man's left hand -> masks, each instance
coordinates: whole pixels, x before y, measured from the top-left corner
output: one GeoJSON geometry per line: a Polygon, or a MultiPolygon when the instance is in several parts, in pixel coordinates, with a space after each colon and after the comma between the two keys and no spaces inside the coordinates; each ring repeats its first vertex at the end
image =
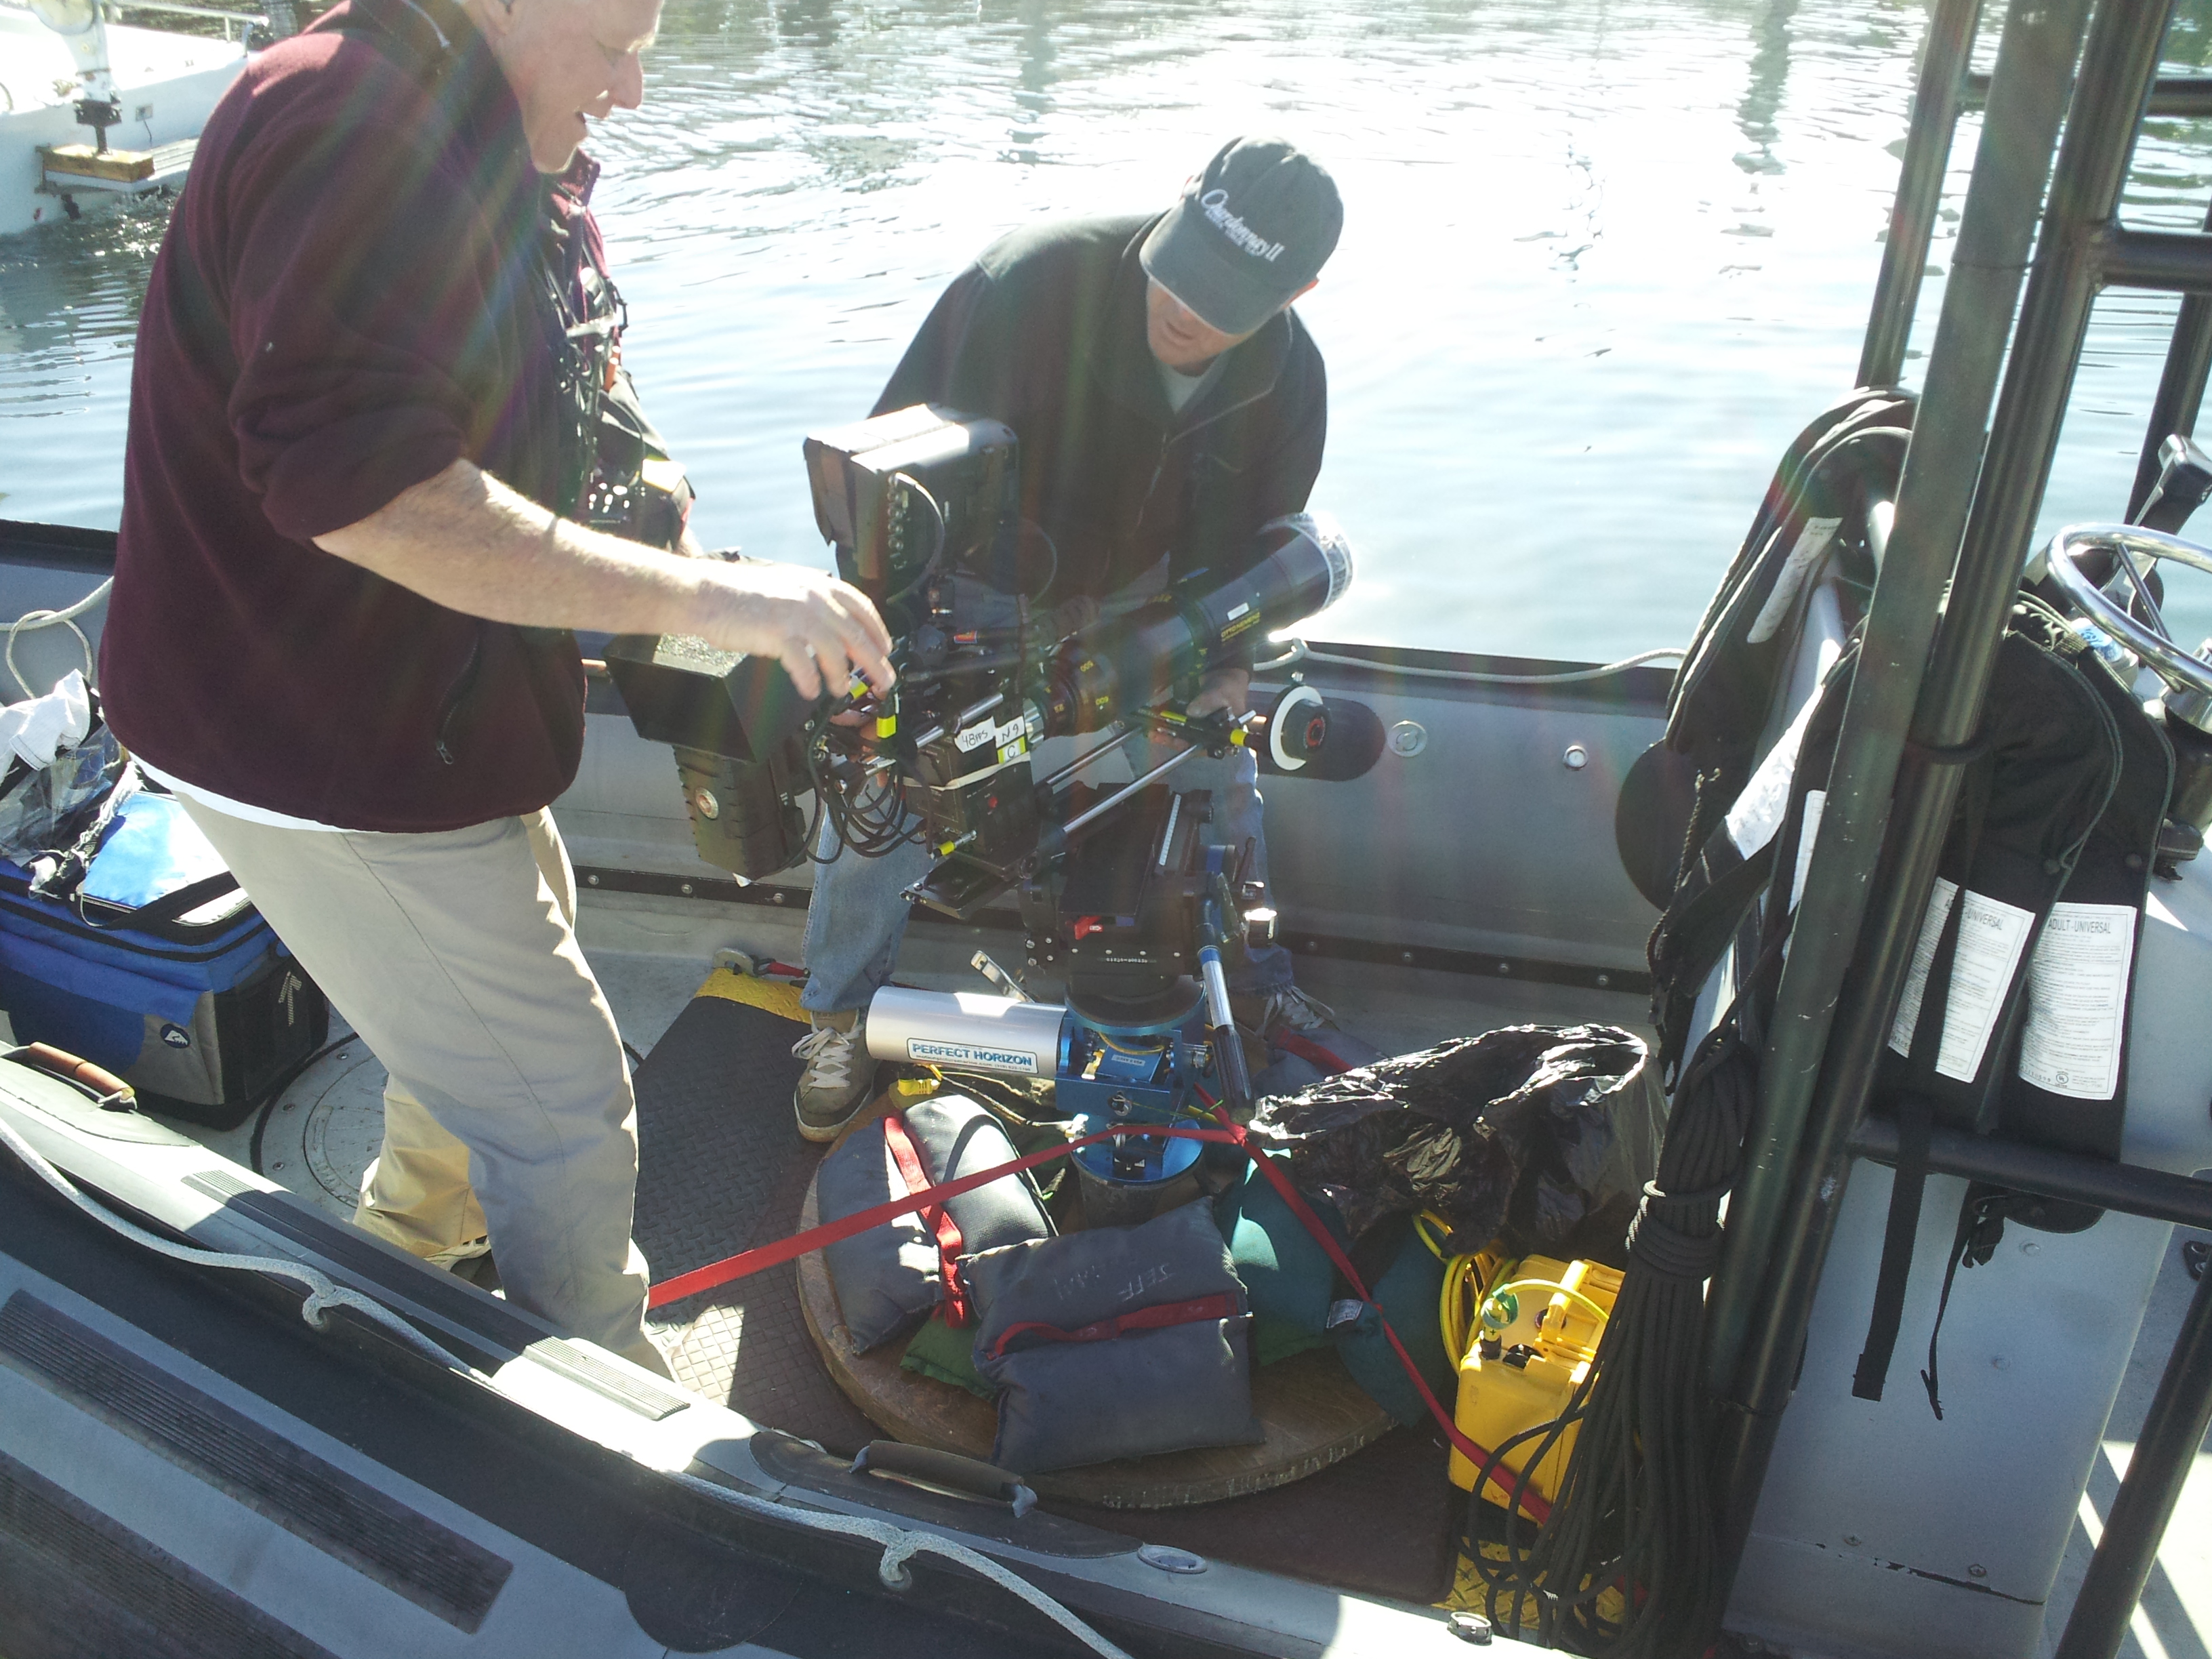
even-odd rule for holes
{"type": "Polygon", "coordinates": [[[1249,712],[1249,671],[1237,666],[1214,669],[1206,677],[1198,695],[1188,703],[1184,713],[1194,719],[1218,710],[1237,717],[1249,712]]]}

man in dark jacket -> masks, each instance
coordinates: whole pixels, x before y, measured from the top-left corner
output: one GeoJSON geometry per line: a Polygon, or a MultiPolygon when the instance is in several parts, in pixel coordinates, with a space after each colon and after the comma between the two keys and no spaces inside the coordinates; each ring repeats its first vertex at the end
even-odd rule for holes
{"type": "Polygon", "coordinates": [[[682,556],[586,527],[606,488],[601,416],[623,385],[615,349],[621,313],[586,203],[594,167],[578,150],[591,120],[638,104],[659,0],[346,0],[307,33],[258,55],[214,110],[153,272],[137,345],[117,569],[101,654],[109,721],[149,773],[171,786],[264,914],[388,1069],[385,1134],[356,1222],[417,1255],[449,1265],[495,1246],[508,1297],[574,1333],[665,1370],[642,1327],[647,1267],[630,1239],[636,1163],[634,1104],[615,1023],[574,939],[574,881],[547,805],[574,777],[583,733],[583,674],[572,628],[699,634],[727,648],[778,657],[805,694],[863,673],[887,685],[889,636],[860,592],[812,571],[682,556]]]}
{"type": "MultiPolygon", "coordinates": [[[[1011,234],[993,246],[944,293],[890,378],[874,413],[933,402],[1006,421],[1019,438],[1021,537],[1006,585],[1050,605],[1088,599],[1106,617],[1135,608],[1170,583],[1204,568],[1231,574],[1251,558],[1261,528],[1303,511],[1323,457],[1327,391],[1322,356],[1290,305],[1312,286],[1341,228],[1341,204],[1328,173],[1286,141],[1246,137],[1224,146],[1167,214],[1062,222],[1011,234]]],[[[890,978],[908,915],[900,892],[927,868],[926,849],[912,845],[880,859],[843,858],[821,870],[808,920],[805,1001],[814,1026],[795,1051],[809,1062],[794,1098],[800,1133],[830,1140],[866,1102],[872,1079],[860,1018],[872,993],[890,978]]],[[[1295,991],[1286,951],[1258,951],[1233,986],[1255,1029],[1312,1028],[1328,1012],[1295,991]]],[[[1177,773],[1177,787],[1214,791],[1217,836],[1234,843],[1260,833],[1255,763],[1240,750],[1221,762],[1192,761],[1177,773]]],[[[1212,672],[1188,712],[1246,708],[1249,654],[1212,672]]],[[[968,580],[957,583],[963,624],[1011,625],[1013,600],[968,580]]]]}

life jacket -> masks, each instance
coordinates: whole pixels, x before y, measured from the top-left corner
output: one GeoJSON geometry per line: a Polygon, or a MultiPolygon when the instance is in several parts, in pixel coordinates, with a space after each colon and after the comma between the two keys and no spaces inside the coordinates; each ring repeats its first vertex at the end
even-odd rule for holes
{"type": "Polygon", "coordinates": [[[1806,428],[1786,452],[1740,550],[1702,618],[1670,693],[1665,741],[1671,750],[1747,763],[1798,636],[1803,605],[1829,559],[1864,544],[1864,507],[1869,500],[1894,498],[1915,404],[1907,393],[1861,390],[1838,403],[1806,428]]]}
{"type": "MultiPolygon", "coordinates": [[[[2136,945],[2172,776],[2172,746],[2135,697],[2060,616],[2031,596],[2016,604],[1993,668],[1991,685],[1896,1019],[1879,1062],[1871,1109],[1898,1121],[1900,1142],[1875,1302],[1852,1393],[1880,1400],[1894,1346],[1922,1206],[1929,1133],[1937,1125],[2118,1160],[2124,1121],[2128,1024],[2136,945]]],[[[2081,1231],[2100,1218],[2099,1208],[1973,1183],[1963,1200],[1922,1380],[1941,1418],[1937,1338],[1957,1269],[1989,1261],[2008,1218],[2045,1231],[2081,1231]]]]}
{"type": "MultiPolygon", "coordinates": [[[[1896,1338],[1927,1170],[1928,1136],[1936,1124],[2117,1159],[2124,1126],[2126,1021],[2135,945],[2172,770],[2166,738],[2063,619],[2031,595],[2021,598],[1997,651],[1982,732],[1964,753],[1942,757],[1965,771],[1912,968],[1877,1074],[1870,1109],[1899,1121],[1901,1146],[1876,1297],[1853,1392],[1879,1400],[1896,1338]]],[[[1702,775],[1692,822],[1693,844],[1649,948],[1662,1074],[1674,1078],[1707,981],[1733,946],[1738,981],[1756,981],[1771,994],[1817,827],[1856,650],[1848,647],[1754,774],[1730,793],[1724,768],[1702,775]]],[[[2099,1211],[1976,1185],[1965,1200],[1949,1268],[1987,1261],[2008,1218],[2057,1231],[2092,1225],[2099,1211]]],[[[1934,1331],[1924,1381],[1940,1417],[1934,1331]]]]}
{"type": "MultiPolygon", "coordinates": [[[[1684,873],[1746,785],[1802,632],[1808,600],[1829,567],[1838,574],[1836,589],[1856,601],[1870,591],[1875,574],[1866,523],[1869,502],[1894,499],[1915,404],[1906,393],[1860,390],[1839,401],[1807,426],[1785,452],[1742,543],[1704,615],[1670,692],[1665,734],[1631,769],[1616,802],[1616,842],[1625,869],[1644,896],[1663,912],[1671,903],[1676,876],[1684,873]]],[[[1845,608],[1845,628],[1857,622],[1856,603],[1845,608]]]]}

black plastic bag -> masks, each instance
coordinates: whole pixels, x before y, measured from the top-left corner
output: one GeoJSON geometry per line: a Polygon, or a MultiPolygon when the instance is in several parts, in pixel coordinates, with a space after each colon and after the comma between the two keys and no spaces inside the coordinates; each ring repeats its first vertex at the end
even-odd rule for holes
{"type": "Polygon", "coordinates": [[[1258,1141],[1289,1152],[1295,1181],[1334,1202],[1356,1237],[1391,1213],[1432,1212],[1449,1224],[1453,1252],[1473,1252],[1503,1234],[1519,1250],[1556,1246],[1611,1198],[1637,1191],[1653,1170],[1662,1109],[1643,1041],[1620,1027],[1508,1027],[1376,1062],[1262,1102],[1250,1130],[1258,1141]]]}

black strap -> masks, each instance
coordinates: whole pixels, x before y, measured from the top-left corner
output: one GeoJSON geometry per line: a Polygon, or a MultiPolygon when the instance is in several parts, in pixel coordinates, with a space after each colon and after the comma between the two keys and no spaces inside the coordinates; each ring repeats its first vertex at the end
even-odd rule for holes
{"type": "Polygon", "coordinates": [[[1893,1183],[1874,1302],[1866,1337],[1850,1389],[1855,1398],[1881,1401],[1901,1322],[1905,1293],[1916,1243],[1928,1172],[1928,1154],[1934,1119],[1933,1102],[1917,1091],[1902,1095],[1897,1102],[1899,1145],[1893,1183]]]}
{"type": "Polygon", "coordinates": [[[1962,1265],[1983,1265],[1989,1260],[2004,1225],[2002,1210],[2008,1195],[2001,1190],[1977,1186],[1970,1188],[1963,1201],[1928,1346],[1926,1367],[1920,1374],[1936,1419],[1942,1420],[1944,1414],[1940,1397],[1938,1350],[1940,1334],[1958,1269],[1962,1265]]]}
{"type": "Polygon", "coordinates": [[[113,922],[98,922],[87,912],[86,899],[81,889],[72,895],[71,902],[79,921],[89,927],[115,927],[149,933],[168,925],[215,899],[239,889],[236,876],[226,870],[195,881],[134,909],[123,910],[113,922]]]}
{"type": "Polygon", "coordinates": [[[1747,910],[1771,875],[1779,834],[1741,863],[1717,878],[1700,892],[1680,897],[1655,930],[1648,951],[1654,980],[1654,1011],[1662,1041],[1658,1059],[1662,1077],[1671,1085],[1676,1079],[1695,1002],[1711,971],[1735,936],[1747,910]]]}
{"type": "Polygon", "coordinates": [[[1929,767],[1968,766],[1979,760],[1990,752],[1994,738],[1986,731],[1959,744],[1942,745],[1922,743],[1908,738],[1903,745],[1906,753],[1922,763],[1929,767]]]}
{"type": "Polygon", "coordinates": [[[42,852],[28,862],[29,893],[55,902],[73,902],[79,889],[123,805],[137,793],[140,780],[134,763],[125,757],[94,816],[69,848],[42,852]]]}

